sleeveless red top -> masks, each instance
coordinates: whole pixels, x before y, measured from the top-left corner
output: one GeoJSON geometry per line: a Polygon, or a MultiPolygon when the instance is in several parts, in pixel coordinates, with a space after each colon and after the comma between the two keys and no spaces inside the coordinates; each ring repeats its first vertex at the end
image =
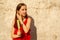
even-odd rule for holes
{"type": "MultiPolygon", "coordinates": [[[[25,33],[22,26],[20,25],[21,37],[15,38],[12,39],[15,40],[30,40],[31,36],[30,35],[30,31],[29,29],[28,33],[25,33]]],[[[16,28],[15,27],[14,34],[17,34],[18,29],[16,28]]],[[[24,22],[25,26],[27,23],[28,17],[27,19],[26,17],[26,20],[24,22]]]]}

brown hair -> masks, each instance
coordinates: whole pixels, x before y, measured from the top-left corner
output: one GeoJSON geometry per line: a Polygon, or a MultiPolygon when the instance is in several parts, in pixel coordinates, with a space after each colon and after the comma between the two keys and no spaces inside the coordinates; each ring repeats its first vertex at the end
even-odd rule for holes
{"type": "MultiPolygon", "coordinates": [[[[17,19],[18,21],[17,15],[17,11],[19,11],[22,6],[26,6],[27,5],[23,3],[19,3],[16,8],[15,20],[14,27],[14,28],[18,28],[17,25],[17,19]]],[[[24,17],[27,18],[27,15],[24,17]]]]}

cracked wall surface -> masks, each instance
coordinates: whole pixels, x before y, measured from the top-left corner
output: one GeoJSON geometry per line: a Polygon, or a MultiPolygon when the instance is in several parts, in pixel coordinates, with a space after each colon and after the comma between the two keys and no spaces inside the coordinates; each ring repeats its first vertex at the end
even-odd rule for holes
{"type": "Polygon", "coordinates": [[[30,40],[60,40],[60,0],[0,0],[0,40],[13,40],[11,38],[11,34],[10,36],[12,26],[11,26],[13,18],[14,20],[15,10],[18,3],[22,3],[22,2],[26,4],[27,4],[27,5],[28,11],[27,9],[28,15],[30,15],[33,19],[34,23],[34,27],[32,26],[34,28],[36,29],[32,29],[31,33],[32,35],[32,39],[30,40]],[[35,33],[34,34],[34,32],[35,32],[35,33]],[[35,35],[36,35],[36,36],[35,37],[35,35]]]}

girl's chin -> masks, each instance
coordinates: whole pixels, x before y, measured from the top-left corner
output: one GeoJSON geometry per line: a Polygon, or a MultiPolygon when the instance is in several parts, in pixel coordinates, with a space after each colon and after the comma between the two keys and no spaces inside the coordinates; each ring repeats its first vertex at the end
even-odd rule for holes
{"type": "Polygon", "coordinates": [[[22,15],[24,17],[27,15],[22,15]]]}

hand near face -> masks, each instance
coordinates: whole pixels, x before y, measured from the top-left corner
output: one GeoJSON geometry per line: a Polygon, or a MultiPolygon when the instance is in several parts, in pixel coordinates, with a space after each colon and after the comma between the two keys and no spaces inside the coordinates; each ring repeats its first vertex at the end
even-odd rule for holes
{"type": "Polygon", "coordinates": [[[20,21],[21,23],[22,21],[22,19],[21,14],[20,16],[17,12],[17,17],[20,21]]]}
{"type": "Polygon", "coordinates": [[[17,18],[19,19],[20,23],[24,22],[22,20],[22,16],[17,14],[17,18]]]}

